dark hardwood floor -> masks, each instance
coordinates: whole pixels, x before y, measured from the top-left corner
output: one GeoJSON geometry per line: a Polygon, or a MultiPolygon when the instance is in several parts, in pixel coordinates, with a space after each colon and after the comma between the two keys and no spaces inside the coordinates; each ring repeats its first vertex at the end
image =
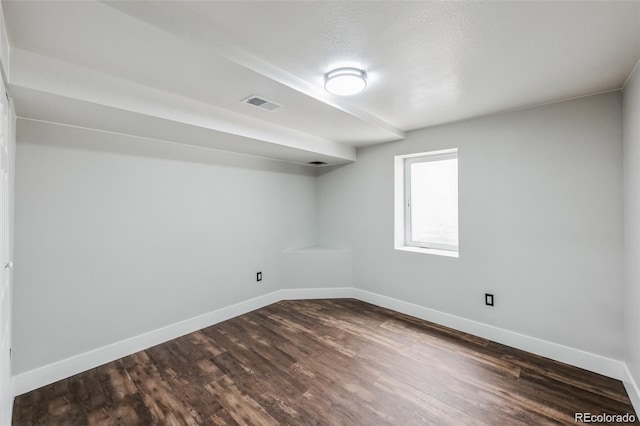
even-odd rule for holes
{"type": "Polygon", "coordinates": [[[143,351],[17,397],[14,406],[14,425],[125,425],[145,424],[356,425],[488,424],[505,425],[572,424],[575,412],[619,414],[634,413],[621,382],[417,319],[350,299],[335,300],[283,301],[143,351]]]}

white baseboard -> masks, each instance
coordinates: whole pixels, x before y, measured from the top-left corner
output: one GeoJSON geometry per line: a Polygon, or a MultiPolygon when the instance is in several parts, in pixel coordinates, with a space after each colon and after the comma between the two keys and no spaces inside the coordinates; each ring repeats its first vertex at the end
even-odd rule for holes
{"type": "Polygon", "coordinates": [[[14,376],[13,395],[16,396],[164,342],[283,300],[335,298],[353,298],[465,332],[480,337],[624,381],[635,408],[639,407],[638,390],[624,363],[619,361],[488,325],[407,302],[374,293],[350,287],[335,288],[283,289],[226,307],[174,324],[84,353],[14,376]]]}
{"type": "Polygon", "coordinates": [[[13,392],[16,396],[79,373],[167,341],[273,303],[279,300],[278,291],[260,296],[183,321],[133,337],[68,358],[15,376],[13,392]]]}
{"type": "Polygon", "coordinates": [[[623,362],[573,348],[507,330],[428,308],[418,305],[359,289],[354,289],[353,294],[356,299],[458,330],[499,343],[581,368],[623,381],[627,376],[623,362]]]}
{"type": "Polygon", "coordinates": [[[640,415],[640,390],[636,382],[627,365],[625,365],[625,369],[626,377],[623,381],[625,388],[633,406],[636,414],[640,415]]]}
{"type": "Polygon", "coordinates": [[[17,396],[46,385],[69,377],[82,372],[187,334],[263,307],[281,300],[296,299],[341,298],[352,297],[352,288],[293,289],[280,290],[260,296],[232,305],[189,319],[105,346],[13,376],[13,395],[17,396]]]}
{"type": "Polygon", "coordinates": [[[299,289],[282,289],[278,292],[282,300],[290,300],[313,299],[340,298],[354,298],[354,287],[340,287],[338,288],[321,288],[299,289]]]}

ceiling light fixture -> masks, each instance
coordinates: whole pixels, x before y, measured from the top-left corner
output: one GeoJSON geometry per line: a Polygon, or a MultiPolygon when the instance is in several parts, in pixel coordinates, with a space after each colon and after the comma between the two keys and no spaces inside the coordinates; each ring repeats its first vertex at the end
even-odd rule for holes
{"type": "Polygon", "coordinates": [[[346,67],[333,70],[325,74],[325,89],[330,93],[341,96],[348,96],[356,94],[365,89],[367,84],[366,78],[367,78],[366,72],[357,68],[346,67]]]}

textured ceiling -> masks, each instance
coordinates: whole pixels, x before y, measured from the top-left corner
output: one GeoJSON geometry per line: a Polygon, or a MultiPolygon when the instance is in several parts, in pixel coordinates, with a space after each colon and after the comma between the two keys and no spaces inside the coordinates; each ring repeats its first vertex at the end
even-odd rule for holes
{"type": "MultiPolygon", "coordinates": [[[[141,86],[138,98],[146,97],[150,89],[163,91],[206,109],[217,108],[235,124],[206,123],[205,128],[260,139],[263,126],[269,143],[277,144],[278,129],[306,140],[305,149],[348,161],[353,157],[329,148],[334,143],[354,147],[402,139],[405,131],[462,119],[621,88],[640,57],[640,2],[619,2],[394,2],[288,2],[217,2],[191,1],[117,2],[24,2],[2,1],[9,40],[13,48],[10,82],[27,94],[36,91],[155,116],[160,104],[146,110],[129,106],[140,99],[113,99],[115,95],[89,98],[73,87],[78,78],[39,77],[28,65],[40,61],[40,72],[48,72],[45,58],[57,61],[55,69],[79,68],[73,75],[82,75],[88,89],[94,83],[97,91],[118,93],[100,86],[106,76],[141,86]],[[339,98],[323,92],[323,74],[336,66],[362,66],[370,76],[366,92],[349,98],[339,98]],[[253,93],[285,106],[271,114],[238,102],[253,93]]],[[[46,113],[34,106],[36,96],[24,95],[22,115],[39,114],[38,119],[47,119],[46,113]]]]}
{"type": "Polygon", "coordinates": [[[352,102],[395,126],[408,130],[457,119],[620,88],[640,56],[640,11],[636,2],[411,2],[162,2],[149,5],[138,2],[116,2],[114,7],[190,40],[206,44],[211,40],[229,44],[255,55],[313,84],[321,86],[323,74],[337,65],[350,64],[364,66],[371,78],[369,89],[352,102]]]}

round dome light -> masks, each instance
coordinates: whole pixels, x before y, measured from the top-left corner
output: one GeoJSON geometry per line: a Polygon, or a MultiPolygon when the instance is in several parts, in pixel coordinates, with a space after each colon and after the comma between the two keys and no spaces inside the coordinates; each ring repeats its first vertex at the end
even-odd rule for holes
{"type": "Polygon", "coordinates": [[[338,68],[325,74],[325,89],[330,93],[341,96],[348,96],[356,94],[360,92],[366,88],[366,75],[365,71],[355,68],[338,68]]]}

